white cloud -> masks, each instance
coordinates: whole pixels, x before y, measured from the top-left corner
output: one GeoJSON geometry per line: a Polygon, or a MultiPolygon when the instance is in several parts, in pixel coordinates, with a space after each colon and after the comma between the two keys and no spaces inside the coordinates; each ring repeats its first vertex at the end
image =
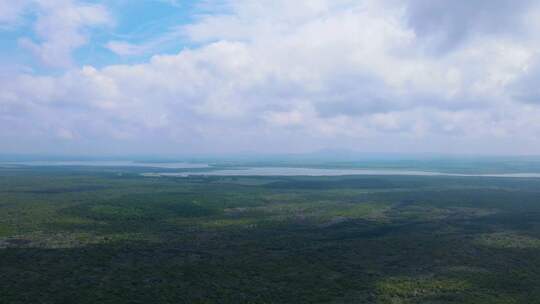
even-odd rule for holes
{"type": "Polygon", "coordinates": [[[124,56],[140,55],[145,53],[149,50],[146,47],[138,45],[123,41],[111,41],[107,43],[106,47],[113,52],[119,55],[124,56]]]}
{"type": "MultiPolygon", "coordinates": [[[[91,27],[111,25],[113,20],[105,6],[98,4],[92,4],[82,3],[75,0],[29,0],[20,2],[23,4],[11,4],[19,1],[15,1],[3,5],[12,11],[17,9],[17,13],[7,12],[12,18],[9,22],[14,23],[20,17],[15,17],[25,11],[32,11],[36,16],[36,20],[33,26],[35,34],[39,41],[36,41],[31,38],[23,37],[19,39],[19,45],[29,50],[45,65],[55,67],[70,67],[72,64],[72,52],[87,43],[89,38],[88,32],[91,27]]],[[[2,7],[2,3],[0,3],[0,10],[2,7]]]]}
{"type": "Polygon", "coordinates": [[[26,8],[29,3],[29,0],[20,0],[16,1],[10,0],[0,0],[0,29],[7,29],[15,27],[18,25],[26,8]]]}
{"type": "Polygon", "coordinates": [[[157,37],[153,37],[147,41],[140,43],[132,43],[127,41],[121,40],[113,40],[108,42],[105,47],[114,53],[120,56],[138,56],[151,54],[156,52],[160,50],[163,46],[172,44],[173,43],[182,40],[184,36],[183,29],[175,27],[165,33],[160,35],[157,37]]]}
{"type": "MultiPolygon", "coordinates": [[[[535,103],[521,102],[525,98],[538,96],[535,64],[537,55],[538,37],[525,31],[536,31],[520,27],[522,14],[516,14],[505,24],[514,26],[519,35],[512,36],[495,31],[487,33],[484,25],[475,25],[476,32],[455,40],[445,53],[433,53],[433,35],[445,35],[445,28],[437,28],[437,33],[422,31],[425,22],[413,22],[411,18],[418,18],[404,2],[367,0],[259,1],[226,1],[227,13],[202,16],[196,23],[181,28],[181,33],[201,45],[175,54],[154,56],[147,63],[132,65],[113,65],[98,69],[91,67],[70,70],[60,76],[20,76],[3,83],[0,95],[0,125],[13,127],[0,132],[0,137],[16,134],[26,137],[47,136],[47,130],[57,130],[54,136],[78,143],[104,143],[112,149],[117,142],[125,149],[171,151],[295,151],[337,146],[370,151],[393,149],[410,152],[433,151],[518,153],[539,153],[540,110],[535,103]],[[506,144],[512,141],[527,144],[528,149],[506,144]]],[[[45,50],[50,42],[56,54],[68,53],[85,41],[83,26],[107,24],[106,12],[93,6],[89,11],[73,8],[73,21],[63,24],[52,22],[49,36],[47,16],[37,25],[48,39],[36,49],[52,62],[66,64],[45,50]],[[53,30],[66,26],[71,30],[71,43],[64,45],[53,30]]],[[[119,54],[134,54],[147,50],[121,42],[111,42],[108,47],[119,54]]],[[[449,32],[455,31],[454,15],[461,12],[454,9],[446,25],[449,32]]],[[[440,12],[439,8],[431,9],[425,2],[420,15],[440,12]]],[[[482,22],[489,25],[493,21],[482,15],[482,22]]]]}

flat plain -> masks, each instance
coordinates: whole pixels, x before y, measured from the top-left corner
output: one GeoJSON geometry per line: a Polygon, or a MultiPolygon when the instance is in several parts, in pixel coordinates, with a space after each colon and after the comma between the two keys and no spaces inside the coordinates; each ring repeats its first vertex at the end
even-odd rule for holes
{"type": "Polygon", "coordinates": [[[429,176],[239,177],[230,176],[144,177],[137,170],[73,167],[14,167],[0,169],[0,303],[400,303],[540,303],[540,179],[517,178],[429,176]]]}

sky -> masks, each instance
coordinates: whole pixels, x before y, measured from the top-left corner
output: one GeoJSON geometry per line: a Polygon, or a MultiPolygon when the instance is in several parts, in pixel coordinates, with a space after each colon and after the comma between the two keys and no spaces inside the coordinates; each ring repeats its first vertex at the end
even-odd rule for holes
{"type": "Polygon", "coordinates": [[[363,152],[522,155],[540,154],[540,2],[531,0],[294,0],[16,0],[0,0],[0,153],[21,154],[106,155],[139,154],[166,155],[207,153],[300,153],[331,149],[363,152]]]}

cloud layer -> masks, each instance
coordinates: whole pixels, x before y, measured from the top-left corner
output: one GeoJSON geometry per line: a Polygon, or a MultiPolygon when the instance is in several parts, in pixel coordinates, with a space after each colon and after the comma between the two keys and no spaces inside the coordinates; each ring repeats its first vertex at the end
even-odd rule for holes
{"type": "MultiPolygon", "coordinates": [[[[261,152],[293,152],[329,148],[346,148],[364,151],[540,154],[540,71],[537,50],[540,42],[538,17],[540,10],[534,1],[465,1],[325,0],[293,1],[281,0],[265,1],[231,0],[215,2],[218,11],[209,10],[187,25],[175,28],[176,35],[165,34],[191,43],[176,54],[157,54],[142,63],[109,65],[99,68],[73,65],[71,53],[89,42],[87,28],[114,27],[114,17],[103,4],[40,0],[36,2],[42,12],[33,24],[35,38],[21,38],[21,46],[28,48],[46,64],[64,69],[53,74],[20,73],[1,77],[0,88],[0,148],[12,152],[42,151],[84,153],[173,153],[254,151],[261,152]]],[[[148,46],[114,40],[105,45],[128,57],[148,46]]],[[[9,7],[13,13],[0,16],[0,22],[15,26],[22,9],[0,1],[0,7],[9,7]]],[[[157,35],[150,43],[167,40],[157,35]]]]}

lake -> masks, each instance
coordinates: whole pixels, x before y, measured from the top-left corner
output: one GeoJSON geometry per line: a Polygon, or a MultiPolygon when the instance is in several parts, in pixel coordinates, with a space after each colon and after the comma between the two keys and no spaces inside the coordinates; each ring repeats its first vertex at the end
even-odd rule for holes
{"type": "Polygon", "coordinates": [[[71,166],[104,167],[148,167],[155,168],[178,169],[208,168],[209,164],[199,163],[177,162],[166,162],[162,163],[158,162],[147,162],[125,161],[23,161],[21,162],[4,162],[0,163],[0,166],[46,166],[50,167],[59,166],[71,166]]]}
{"type": "Polygon", "coordinates": [[[540,173],[518,173],[496,174],[459,174],[410,170],[380,169],[332,169],[310,168],[273,167],[251,167],[249,168],[227,169],[212,170],[214,171],[179,173],[146,173],[142,176],[152,177],[161,176],[177,177],[198,176],[335,176],[358,175],[394,175],[417,176],[433,176],[484,177],[504,177],[527,178],[540,178],[540,173]]]}

